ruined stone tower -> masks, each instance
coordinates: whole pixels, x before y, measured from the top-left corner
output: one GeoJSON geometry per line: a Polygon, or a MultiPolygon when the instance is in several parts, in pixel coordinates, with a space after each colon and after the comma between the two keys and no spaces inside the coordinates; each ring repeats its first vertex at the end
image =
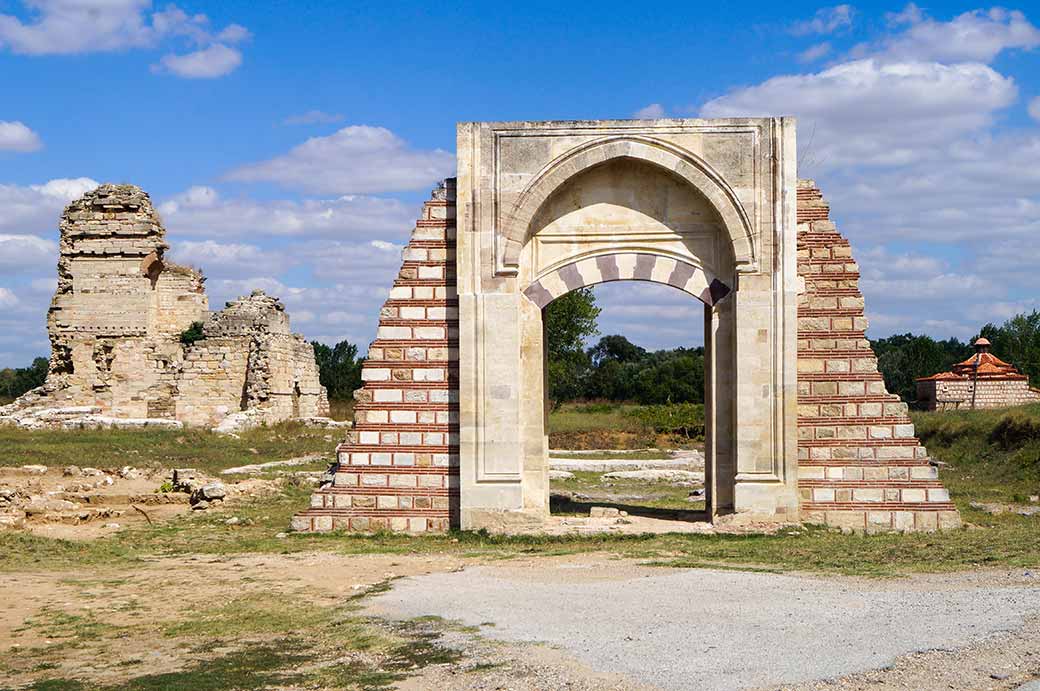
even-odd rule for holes
{"type": "Polygon", "coordinates": [[[0,418],[31,426],[57,421],[68,426],[97,423],[96,416],[121,419],[178,421],[191,425],[237,427],[298,417],[327,416],[328,406],[310,344],[291,332],[283,303],[260,292],[231,302],[223,312],[209,313],[202,272],[166,261],[165,229],[147,194],[134,186],[105,184],[68,205],[61,219],[57,288],[47,319],[52,354],[46,383],[0,411],[0,418]],[[182,340],[181,335],[194,324],[203,324],[201,338],[182,340]],[[67,410],[59,415],[40,412],[58,408],[67,410]]]}

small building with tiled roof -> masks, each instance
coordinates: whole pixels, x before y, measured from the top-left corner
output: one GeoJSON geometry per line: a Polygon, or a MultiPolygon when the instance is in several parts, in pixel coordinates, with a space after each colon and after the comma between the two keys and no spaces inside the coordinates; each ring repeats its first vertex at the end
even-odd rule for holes
{"type": "Polygon", "coordinates": [[[975,343],[976,353],[966,360],[953,366],[950,371],[916,379],[917,400],[924,403],[927,410],[940,410],[960,408],[1002,408],[1040,401],[1040,389],[1030,387],[1028,377],[1011,364],[1003,361],[990,352],[991,342],[985,338],[979,338],[975,343]]]}

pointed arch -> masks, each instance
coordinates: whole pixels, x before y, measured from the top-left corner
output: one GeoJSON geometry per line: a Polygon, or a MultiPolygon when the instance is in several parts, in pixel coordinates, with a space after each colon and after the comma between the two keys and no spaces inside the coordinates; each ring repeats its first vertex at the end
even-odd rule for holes
{"type": "Polygon", "coordinates": [[[496,252],[502,272],[515,274],[519,267],[520,254],[535,215],[551,194],[572,178],[589,169],[613,160],[628,158],[656,165],[680,177],[707,199],[719,214],[728,234],[736,268],[753,267],[757,258],[753,225],[735,192],[711,166],[695,155],[653,138],[625,135],[600,139],[575,148],[558,157],[544,167],[505,214],[500,232],[501,243],[496,252]]]}
{"type": "Polygon", "coordinates": [[[716,277],[711,271],[681,259],[642,252],[616,252],[587,257],[554,269],[541,276],[524,290],[524,295],[539,307],[543,308],[555,299],[571,291],[601,283],[622,280],[640,280],[670,285],[694,296],[710,307],[731,293],[731,288],[716,277]]]}

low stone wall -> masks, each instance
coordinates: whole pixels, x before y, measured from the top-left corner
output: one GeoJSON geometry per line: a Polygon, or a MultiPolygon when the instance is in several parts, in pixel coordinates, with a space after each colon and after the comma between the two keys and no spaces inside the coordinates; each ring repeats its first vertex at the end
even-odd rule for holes
{"type": "Polygon", "coordinates": [[[969,380],[923,380],[916,382],[918,401],[926,401],[928,410],[939,410],[965,408],[1003,408],[1040,402],[1040,390],[1029,387],[1028,381],[1023,378],[1004,380],[981,379],[976,382],[969,380]]]}

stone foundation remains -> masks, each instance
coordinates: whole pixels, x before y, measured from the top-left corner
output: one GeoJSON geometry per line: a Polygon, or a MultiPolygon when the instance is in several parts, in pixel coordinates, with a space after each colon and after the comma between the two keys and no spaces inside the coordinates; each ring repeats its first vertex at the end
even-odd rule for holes
{"type": "Polygon", "coordinates": [[[202,272],[165,261],[165,231],[148,195],[135,186],[105,184],[69,205],[61,218],[58,286],[47,317],[52,354],[46,383],[0,410],[0,420],[28,427],[138,425],[165,421],[230,430],[259,423],[328,415],[328,403],[309,342],[290,331],[288,316],[281,302],[258,291],[228,304],[224,311],[209,313],[202,272]],[[180,336],[195,323],[202,323],[202,337],[187,344],[180,336]]]}

